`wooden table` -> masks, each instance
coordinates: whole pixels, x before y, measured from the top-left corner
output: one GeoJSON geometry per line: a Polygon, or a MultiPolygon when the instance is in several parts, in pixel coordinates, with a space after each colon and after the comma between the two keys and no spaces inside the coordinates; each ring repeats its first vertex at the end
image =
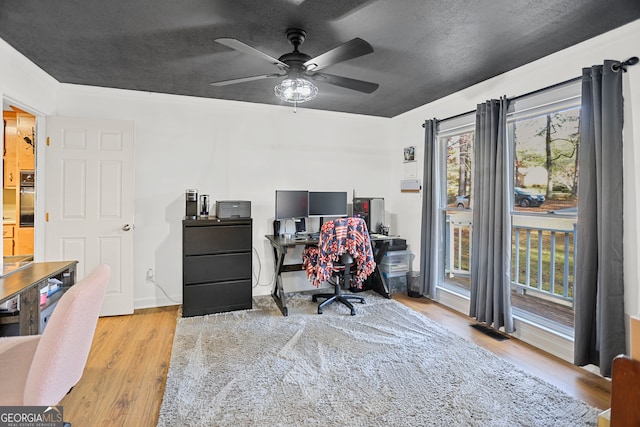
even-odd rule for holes
{"type": "Polygon", "coordinates": [[[57,262],[35,262],[0,279],[0,304],[17,296],[20,296],[20,309],[17,317],[20,335],[35,335],[41,333],[41,314],[46,310],[53,307],[64,291],[76,283],[76,269],[77,261],[61,261],[57,262]],[[62,282],[62,290],[53,295],[44,305],[40,305],[40,289],[47,285],[50,278],[56,278],[62,282]]]}

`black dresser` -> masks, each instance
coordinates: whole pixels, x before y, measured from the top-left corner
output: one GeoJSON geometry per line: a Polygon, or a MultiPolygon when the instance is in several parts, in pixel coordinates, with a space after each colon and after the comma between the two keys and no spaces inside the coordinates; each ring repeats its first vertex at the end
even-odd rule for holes
{"type": "Polygon", "coordinates": [[[183,219],[183,316],[188,317],[235,310],[248,309],[252,308],[252,219],[220,219],[213,217],[200,217],[196,219],[183,219]]]}

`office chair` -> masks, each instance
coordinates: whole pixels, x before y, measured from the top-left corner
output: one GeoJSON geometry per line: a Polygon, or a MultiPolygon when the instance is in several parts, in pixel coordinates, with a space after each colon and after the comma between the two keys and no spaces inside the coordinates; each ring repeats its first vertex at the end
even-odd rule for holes
{"type": "Polygon", "coordinates": [[[342,293],[342,287],[347,285],[350,281],[352,273],[351,268],[354,263],[354,258],[348,253],[340,255],[340,260],[334,263],[334,270],[332,275],[328,282],[334,286],[334,293],[321,293],[312,295],[312,301],[316,303],[318,298],[326,298],[323,302],[318,305],[318,314],[323,314],[323,308],[332,303],[337,301],[347,306],[350,310],[352,316],[356,314],[355,309],[350,301],[355,300],[363,304],[367,303],[364,298],[356,295],[346,294],[342,293]]]}
{"type": "Polygon", "coordinates": [[[0,338],[0,377],[7,387],[0,387],[0,406],[56,406],[75,384],[80,380],[88,357],[100,311],[103,303],[110,277],[110,266],[101,265],[62,295],[42,335],[22,336],[0,338]]]}
{"type": "Polygon", "coordinates": [[[318,298],[326,299],[318,307],[318,314],[322,314],[325,307],[337,301],[345,305],[350,309],[351,315],[356,315],[355,309],[350,301],[354,300],[365,304],[365,298],[355,295],[342,293],[342,286],[356,287],[361,289],[365,279],[375,270],[375,262],[365,221],[361,218],[349,217],[326,222],[321,229],[318,248],[309,247],[305,248],[303,265],[309,279],[316,287],[326,281],[334,286],[334,293],[321,293],[312,295],[312,301],[316,303],[318,298]]]}

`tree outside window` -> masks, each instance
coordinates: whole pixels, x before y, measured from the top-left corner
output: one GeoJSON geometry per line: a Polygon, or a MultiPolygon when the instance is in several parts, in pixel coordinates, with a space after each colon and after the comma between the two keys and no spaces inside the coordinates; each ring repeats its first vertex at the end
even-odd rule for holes
{"type": "Polygon", "coordinates": [[[514,129],[515,149],[514,169],[515,203],[514,209],[518,211],[541,212],[572,212],[577,206],[578,149],[579,141],[579,107],[567,110],[551,112],[542,115],[513,122],[514,129]],[[528,195],[539,196],[537,200],[522,199],[528,195]],[[523,200],[530,200],[530,202],[518,203],[523,200]]]}

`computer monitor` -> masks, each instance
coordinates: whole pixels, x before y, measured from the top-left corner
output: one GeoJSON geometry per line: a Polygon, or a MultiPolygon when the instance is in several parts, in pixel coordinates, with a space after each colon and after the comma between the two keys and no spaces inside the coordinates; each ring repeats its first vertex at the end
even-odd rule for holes
{"type": "Polygon", "coordinates": [[[326,217],[340,217],[348,215],[347,208],[347,192],[309,192],[309,216],[326,217]]]}
{"type": "Polygon", "coordinates": [[[308,217],[309,201],[308,191],[296,190],[292,191],[286,190],[276,190],[275,211],[275,220],[282,220],[308,217]]]}

